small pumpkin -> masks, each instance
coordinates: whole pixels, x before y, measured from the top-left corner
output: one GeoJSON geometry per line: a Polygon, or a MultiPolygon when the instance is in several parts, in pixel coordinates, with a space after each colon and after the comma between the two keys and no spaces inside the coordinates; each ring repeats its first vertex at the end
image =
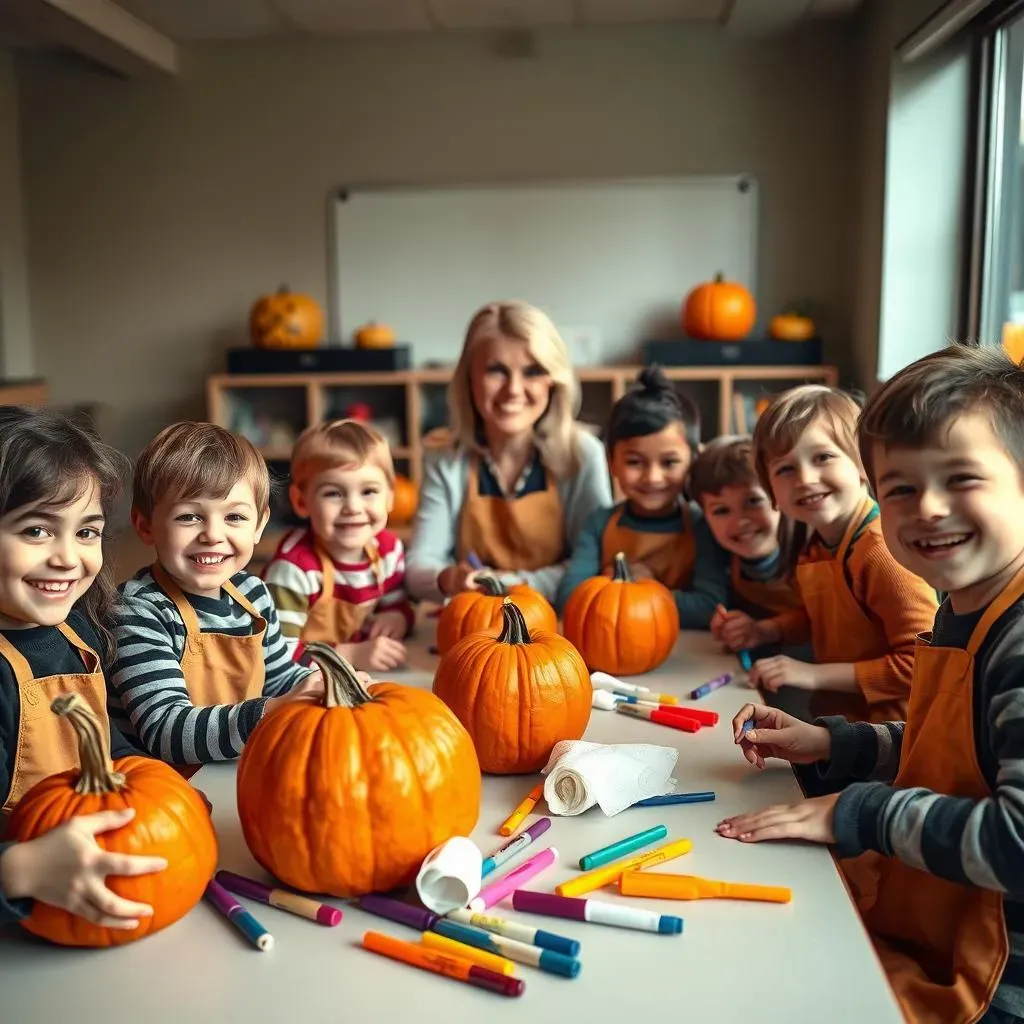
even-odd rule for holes
{"type": "Polygon", "coordinates": [[[495,774],[534,773],[545,765],[556,742],[579,739],[585,732],[591,713],[592,684],[585,663],[576,648],[555,631],[530,630],[515,598],[506,595],[501,601],[502,626],[499,635],[483,631],[463,637],[439,661],[432,689],[452,710],[473,738],[483,771],[495,774]]]}
{"type": "Polygon", "coordinates": [[[584,581],[575,588],[566,603],[563,614],[563,630],[565,637],[577,647],[591,671],[598,670],[617,675],[635,675],[650,671],[664,662],[673,650],[680,630],[679,616],[674,597],[666,586],[654,579],[633,580],[629,573],[625,554],[615,554],[612,576],[597,576],[584,581]]]}
{"type": "Polygon", "coordinates": [[[482,775],[471,738],[452,712],[435,696],[423,689],[386,682],[365,688],[351,665],[326,643],[308,643],[305,650],[324,672],[325,700],[288,702],[261,720],[249,736],[240,759],[237,776],[237,807],[243,835],[254,858],[277,879],[301,891],[347,897],[386,891],[412,882],[423,859],[433,848],[455,835],[468,836],[479,819],[482,775]]]}
{"type": "Polygon", "coordinates": [[[396,525],[403,525],[411,522],[415,515],[418,503],[418,490],[415,484],[407,477],[396,473],[393,489],[393,502],[389,520],[396,525]]]}
{"type": "Polygon", "coordinates": [[[474,632],[490,632],[493,637],[501,630],[504,622],[504,597],[511,594],[530,631],[558,632],[558,617],[553,607],[540,593],[524,584],[514,584],[508,588],[494,575],[486,572],[478,577],[481,590],[462,591],[451,598],[441,611],[437,624],[436,646],[440,655],[445,655],[463,638],[474,632]]]}
{"type": "Polygon", "coordinates": [[[756,322],[756,303],[751,293],[743,285],[725,280],[723,274],[718,273],[711,282],[704,282],[692,289],[685,299],[682,310],[682,329],[688,337],[707,340],[740,341],[749,335],[756,322]]]}
{"type": "Polygon", "coordinates": [[[134,942],[177,922],[197,904],[216,868],[219,849],[210,815],[199,794],[173,768],[156,759],[130,756],[111,763],[107,731],[80,694],[59,695],[50,706],[53,712],[70,723],[78,740],[80,769],[56,774],[40,781],[26,793],[10,815],[7,838],[30,841],[75,817],[105,811],[133,808],[136,816],[120,829],[95,835],[95,841],[102,849],[123,854],[164,857],[169,864],[163,871],[141,876],[109,876],[108,887],[123,898],[152,906],[154,915],[142,918],[134,930],[110,929],[38,900],[22,925],[33,934],[65,946],[106,947],[134,942]]]}
{"type": "Polygon", "coordinates": [[[392,327],[372,321],[356,329],[354,337],[357,348],[366,349],[387,349],[393,347],[396,341],[396,335],[392,327]]]}
{"type": "Polygon", "coordinates": [[[253,306],[250,316],[250,330],[253,343],[256,347],[266,349],[307,349],[317,347],[323,338],[324,330],[323,311],[317,302],[307,295],[292,292],[283,284],[276,293],[261,297],[253,306]]]}
{"type": "Polygon", "coordinates": [[[769,325],[769,335],[776,340],[793,341],[806,341],[815,337],[816,325],[810,317],[796,312],[786,312],[771,318],[769,325]]]}

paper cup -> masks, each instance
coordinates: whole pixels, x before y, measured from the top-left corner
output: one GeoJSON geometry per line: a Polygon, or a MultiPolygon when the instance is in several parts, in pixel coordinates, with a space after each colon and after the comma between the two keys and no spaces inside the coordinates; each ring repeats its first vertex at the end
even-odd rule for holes
{"type": "Polygon", "coordinates": [[[455,836],[430,852],[424,860],[416,879],[416,887],[421,902],[430,910],[439,914],[445,914],[452,910],[463,908],[480,892],[482,871],[482,852],[468,837],[455,836]]]}

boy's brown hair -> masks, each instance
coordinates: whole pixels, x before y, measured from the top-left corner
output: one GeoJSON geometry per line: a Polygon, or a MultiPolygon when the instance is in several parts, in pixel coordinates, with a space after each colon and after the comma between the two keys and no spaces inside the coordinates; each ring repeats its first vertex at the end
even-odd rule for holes
{"type": "Polygon", "coordinates": [[[695,458],[690,469],[686,492],[694,501],[701,502],[704,496],[720,494],[726,487],[748,487],[761,486],[753,462],[752,438],[748,435],[721,435],[709,441],[695,458]]]}
{"type": "Polygon", "coordinates": [[[861,457],[870,481],[874,487],[873,459],[876,445],[920,448],[937,442],[956,416],[972,412],[984,412],[1010,456],[1024,472],[1024,369],[1013,362],[1002,348],[954,343],[948,347],[921,358],[899,371],[871,396],[860,417],[858,435],[861,457]]]}
{"type": "Polygon", "coordinates": [[[389,485],[393,488],[395,477],[394,465],[388,444],[379,432],[371,426],[353,419],[342,419],[320,423],[306,429],[298,438],[293,448],[291,460],[291,474],[292,486],[301,489],[316,475],[329,469],[359,467],[368,464],[375,466],[383,472],[389,485]]]}
{"type": "Polygon", "coordinates": [[[269,508],[270,482],[266,461],[250,441],[223,428],[207,422],[182,421],[164,428],[150,441],[137,460],[133,477],[133,508],[148,519],[159,502],[170,494],[176,501],[189,501],[204,495],[223,499],[240,480],[250,483],[258,512],[261,516],[269,508]]]}

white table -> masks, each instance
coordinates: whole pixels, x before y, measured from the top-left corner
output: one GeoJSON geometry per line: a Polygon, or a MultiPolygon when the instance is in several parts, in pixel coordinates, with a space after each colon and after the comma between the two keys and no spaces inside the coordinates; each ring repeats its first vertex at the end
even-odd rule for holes
{"type": "MultiPolygon", "coordinates": [[[[580,939],[582,968],[579,978],[569,981],[518,965],[527,989],[521,998],[504,998],[367,953],[357,945],[365,930],[374,929],[415,941],[417,932],[345,905],[342,925],[328,929],[257,903],[247,905],[276,938],[274,950],[259,954],[219,914],[203,903],[166,931],[118,950],[97,952],[57,948],[32,940],[19,929],[0,935],[0,1019],[5,1024],[104,1024],[132,1018],[154,1024],[253,1024],[288,1021],[312,1024],[429,1020],[455,1024],[518,1019],[540,1022],[685,1019],[697,1022],[874,1022],[897,1024],[903,1019],[827,848],[792,843],[745,845],[716,836],[713,825],[727,815],[801,797],[794,776],[785,764],[759,772],[747,765],[732,742],[728,720],[750,693],[735,684],[720,689],[699,703],[723,716],[718,725],[691,735],[595,709],[585,738],[602,742],[651,742],[678,747],[678,789],[716,791],[715,803],[632,809],[607,819],[596,806],[581,816],[554,819],[536,849],[555,844],[561,860],[527,887],[545,890],[576,873],[580,855],[659,822],[668,826],[668,839],[690,837],[695,845],[689,855],[656,869],[793,888],[793,903],[780,905],[708,900],[685,903],[634,899],[629,902],[684,917],[683,936],[663,936],[517,913],[504,904],[491,911],[580,939]]],[[[235,810],[233,765],[204,768],[194,779],[213,801],[223,868],[266,879],[245,848],[235,810]]],[[[715,651],[707,634],[683,633],[671,660],[642,681],[658,690],[681,695],[736,664],[715,651]]],[[[473,836],[486,854],[503,843],[495,829],[536,781],[536,777],[486,777],[481,818],[473,836]]],[[[412,651],[409,670],[394,675],[400,681],[429,688],[436,659],[421,648],[412,651]]],[[[591,894],[599,899],[620,899],[612,889],[591,894]]]]}

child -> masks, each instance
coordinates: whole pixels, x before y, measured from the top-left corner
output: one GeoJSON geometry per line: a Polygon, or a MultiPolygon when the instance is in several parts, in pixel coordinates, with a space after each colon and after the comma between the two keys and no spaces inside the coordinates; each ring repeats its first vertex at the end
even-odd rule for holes
{"type": "Polygon", "coordinates": [[[134,472],[132,522],[141,541],[155,548],[156,562],[122,585],[115,631],[119,649],[112,671],[111,714],[127,736],[172,765],[195,765],[237,757],[250,733],[265,713],[279,702],[323,695],[321,673],[293,661],[280,629],[274,605],[261,579],[244,571],[269,518],[269,476],[264,460],[248,441],[209,423],[180,422],[163,429],[141,453],[134,472]]]}
{"type": "Polygon", "coordinates": [[[373,428],[353,420],[340,420],[312,426],[299,437],[292,452],[290,498],[296,514],[309,519],[309,524],[285,537],[263,575],[279,613],[283,635],[300,639],[295,657],[300,657],[304,640],[332,643],[356,668],[379,672],[398,668],[407,654],[401,641],[411,630],[415,618],[404,589],[404,550],[401,540],[385,528],[394,496],[394,468],[387,443],[373,428]]]}
{"type": "Polygon", "coordinates": [[[1024,529],[1024,372],[999,349],[954,345],[915,362],[890,379],[870,400],[860,421],[860,450],[879,499],[884,540],[901,563],[947,595],[936,616],[933,633],[918,642],[908,721],[873,725],[828,718],[812,725],[797,722],[774,710],[746,705],[733,724],[746,759],[760,766],[767,755],[818,766],[819,773],[859,780],[839,794],[725,820],[717,831],[744,841],[796,838],[835,844],[847,879],[908,1020],[1005,1024],[1024,1020],[1024,529]],[[752,717],[756,728],[744,735],[742,723],[752,717]]]}
{"type": "Polygon", "coordinates": [[[811,640],[817,665],[779,655],[755,661],[749,681],[773,692],[785,684],[811,690],[812,715],[830,712],[877,722],[906,713],[916,635],[929,628],[937,605],[934,589],[895,560],[882,539],[877,506],[870,496],[856,440],[857,404],[848,394],[820,385],[804,385],[779,395],[759,419],[754,434],[755,465],[763,486],[793,526],[791,542],[783,546],[785,571],[793,570],[803,606],[757,622],[742,612],[732,612],[721,628],[722,638],[735,650],[779,642],[790,645],[811,640]]]}
{"type": "Polygon", "coordinates": [[[563,608],[573,589],[584,580],[609,571],[617,552],[625,552],[632,576],[657,578],[675,593],[682,628],[707,628],[717,605],[727,600],[725,581],[726,557],[717,547],[698,507],[686,499],[683,489],[692,458],[699,446],[699,415],[693,404],[683,398],[655,365],[640,372],[637,387],[621,398],[612,409],[605,440],[611,474],[627,500],[615,506],[596,510],[586,521],[558,591],[557,606],[563,608]]]}
{"type": "MultiPolygon", "coordinates": [[[[3,817],[37,781],[78,765],[77,746],[70,726],[49,712],[50,701],[65,692],[79,692],[106,727],[106,688],[102,667],[109,639],[102,620],[116,592],[103,562],[103,533],[120,489],[123,458],[78,426],[46,410],[0,407],[0,805],[0,834],[3,817]]],[[[107,874],[141,874],[163,869],[163,860],[110,854],[100,851],[91,836],[126,823],[134,813],[121,811],[76,818],[28,843],[0,843],[0,924],[20,919],[31,912],[31,897],[40,898],[97,922],[116,927],[135,927],[131,919],[152,911],[122,899],[105,887],[107,874]]],[[[111,730],[111,752],[115,758],[133,752],[116,730],[111,730]]]]}

